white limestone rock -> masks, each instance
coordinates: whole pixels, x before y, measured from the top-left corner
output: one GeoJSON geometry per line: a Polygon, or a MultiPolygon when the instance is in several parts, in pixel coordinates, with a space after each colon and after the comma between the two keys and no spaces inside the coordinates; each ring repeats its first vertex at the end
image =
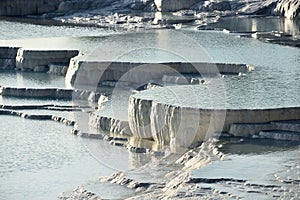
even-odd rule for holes
{"type": "Polygon", "coordinates": [[[103,107],[106,101],[107,102],[108,101],[108,97],[104,95],[101,95],[98,100],[98,109],[104,108],[103,107]]]}
{"type": "Polygon", "coordinates": [[[80,51],[76,50],[40,50],[28,49],[20,48],[18,51],[16,58],[16,68],[20,69],[21,70],[33,70],[38,66],[47,66],[53,64],[59,63],[61,65],[68,65],[70,61],[71,58],[78,55],[80,51]]]}
{"type": "MultiPolygon", "coordinates": [[[[230,74],[237,75],[240,73],[248,73],[254,69],[254,67],[250,65],[242,64],[218,63],[199,63],[201,62],[193,63],[177,62],[155,63],[134,63],[128,62],[90,61],[80,60],[84,58],[78,57],[71,58],[66,78],[66,84],[71,87],[75,84],[80,85],[84,85],[95,86],[104,83],[122,82],[126,83],[143,84],[151,82],[151,80],[162,80],[164,76],[167,80],[167,75],[194,74],[209,75],[230,74]]],[[[189,83],[197,84],[197,80],[188,78],[189,83]]],[[[181,80],[175,80],[176,83],[187,81],[179,79],[181,80]]]]}
{"type": "Polygon", "coordinates": [[[300,1],[298,0],[279,0],[275,9],[275,13],[276,12],[285,17],[289,19],[294,19],[299,16],[300,10],[300,1]]]}
{"type": "Polygon", "coordinates": [[[261,125],[261,123],[268,123],[272,121],[299,119],[300,107],[291,108],[257,109],[207,109],[188,107],[181,107],[177,105],[168,104],[164,103],[164,100],[157,97],[150,98],[150,96],[143,98],[143,93],[152,92],[155,90],[160,90],[169,89],[165,87],[166,88],[161,88],[143,91],[137,94],[132,95],[129,100],[128,117],[130,129],[134,137],[152,139],[157,143],[161,145],[171,145],[175,147],[187,147],[201,141],[205,141],[216,133],[227,132],[241,136],[247,136],[255,134],[262,129],[271,129],[277,127],[271,124],[261,125]],[[253,124],[250,126],[240,126],[234,125],[230,128],[232,124],[253,124]]]}

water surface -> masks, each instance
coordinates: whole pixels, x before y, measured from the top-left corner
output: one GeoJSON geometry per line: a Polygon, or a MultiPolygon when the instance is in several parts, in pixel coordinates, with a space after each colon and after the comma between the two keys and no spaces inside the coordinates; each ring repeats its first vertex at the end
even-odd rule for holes
{"type": "MultiPolygon", "coordinates": [[[[242,108],[248,107],[255,108],[270,107],[299,106],[300,92],[300,49],[263,43],[253,39],[241,38],[221,32],[211,31],[211,32],[191,30],[172,31],[168,30],[146,31],[117,34],[94,28],[32,25],[16,22],[0,21],[0,45],[23,46],[27,48],[51,49],[78,49],[84,52],[88,60],[107,60],[145,62],[186,61],[243,63],[252,64],[256,70],[242,77],[232,76],[227,76],[214,85],[213,79],[206,85],[177,87],[170,87],[168,91],[158,89],[139,94],[146,98],[150,98],[186,106],[191,104],[201,107],[215,105],[219,102],[223,107],[242,108]],[[192,100],[186,94],[192,94],[196,97],[192,100]]],[[[29,120],[8,116],[0,116],[1,133],[0,170],[1,183],[0,188],[0,199],[55,199],[60,192],[69,190],[81,184],[88,184],[103,175],[108,175],[117,170],[125,170],[138,168],[151,161],[149,157],[130,153],[123,148],[119,148],[98,140],[83,140],[70,134],[71,128],[55,122],[29,120]]],[[[65,87],[63,77],[43,74],[0,72],[0,85],[20,87],[65,87]]],[[[275,156],[295,155],[294,150],[279,150],[279,153],[247,156],[243,155],[233,156],[233,161],[218,171],[222,174],[233,165],[236,170],[241,169],[250,159],[252,167],[259,158],[261,165],[273,165],[275,170],[279,169],[282,161],[272,160],[275,156]]],[[[46,104],[79,105],[71,101],[22,99],[9,97],[1,97],[0,104],[19,105],[46,104]]],[[[194,173],[213,174],[217,168],[213,166],[194,173]]],[[[263,171],[254,171],[256,176],[264,176],[270,170],[265,167],[263,171]]],[[[232,170],[227,176],[246,176],[251,178],[253,174],[235,174],[232,170]]],[[[257,25],[257,30],[262,28],[266,25],[257,25]]],[[[144,174],[136,177],[148,178],[144,174]]],[[[277,22],[279,29],[284,26],[277,22]]],[[[247,25],[244,31],[253,26],[247,25]]],[[[270,26],[266,26],[264,30],[269,30],[270,26]]],[[[241,26],[245,23],[238,21],[241,26]]],[[[257,19],[257,23],[264,23],[257,19]]],[[[116,104],[125,105],[116,101],[116,104]]],[[[29,111],[35,113],[38,111],[29,111]]]]}

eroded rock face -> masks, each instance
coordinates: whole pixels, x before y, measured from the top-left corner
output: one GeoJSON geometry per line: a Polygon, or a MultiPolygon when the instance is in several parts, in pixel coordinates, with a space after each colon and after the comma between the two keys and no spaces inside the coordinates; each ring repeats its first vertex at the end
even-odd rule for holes
{"type": "Polygon", "coordinates": [[[289,19],[293,19],[299,16],[300,10],[300,1],[298,0],[279,0],[279,1],[275,9],[275,12],[279,13],[280,15],[284,16],[289,19]]]}
{"type": "Polygon", "coordinates": [[[140,138],[150,138],[155,140],[158,144],[165,145],[169,145],[173,147],[188,147],[200,141],[204,141],[209,136],[216,132],[221,132],[224,122],[223,123],[218,119],[224,119],[224,111],[216,112],[209,110],[203,110],[176,106],[159,103],[151,100],[135,98],[132,95],[129,101],[129,125],[133,135],[140,138]]]}
{"type": "MultiPolygon", "coordinates": [[[[149,99],[135,98],[134,95],[130,97],[129,104],[129,125],[133,135],[140,138],[150,138],[155,140],[159,144],[165,145],[187,147],[196,143],[207,139],[216,133],[227,132],[235,132],[244,131],[239,127],[234,125],[230,131],[230,126],[235,123],[268,123],[272,121],[299,119],[300,107],[290,108],[264,109],[242,109],[238,110],[222,109],[215,110],[213,109],[189,108],[166,104],[149,99]]],[[[256,134],[261,129],[261,125],[257,126],[243,126],[242,128],[250,132],[246,135],[256,134]]]]}

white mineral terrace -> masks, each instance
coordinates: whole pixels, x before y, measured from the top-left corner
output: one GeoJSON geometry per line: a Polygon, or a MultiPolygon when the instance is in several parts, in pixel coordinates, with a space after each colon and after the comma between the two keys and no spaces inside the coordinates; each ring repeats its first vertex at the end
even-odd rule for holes
{"type": "Polygon", "coordinates": [[[69,63],[71,58],[77,56],[80,52],[77,50],[62,50],[50,49],[46,50],[40,49],[28,49],[17,47],[0,47],[0,63],[1,69],[8,70],[12,70],[14,69],[23,71],[46,72],[55,74],[64,75],[67,73],[69,63]]]}
{"type": "MultiPolygon", "coordinates": [[[[299,124],[296,120],[300,120],[300,109],[297,94],[293,98],[285,99],[282,91],[276,87],[278,94],[268,93],[262,101],[251,94],[246,97],[241,96],[243,84],[247,84],[249,80],[247,76],[255,67],[245,64],[240,64],[192,62],[173,62],[151,63],[111,61],[83,61],[77,50],[42,50],[11,47],[0,47],[0,59],[3,69],[53,73],[61,75],[66,74],[66,84],[76,89],[41,88],[25,88],[1,87],[1,95],[25,98],[42,98],[84,100],[98,101],[101,93],[95,90],[106,85],[114,88],[111,98],[116,102],[109,107],[105,104],[99,103],[99,111],[90,114],[89,125],[95,128],[129,136],[154,140],[158,145],[169,145],[187,147],[224,132],[235,136],[252,137],[263,137],[299,141],[299,124]],[[229,78],[227,77],[239,77],[239,79],[229,78]],[[276,105],[272,102],[276,97],[276,105]],[[287,119],[291,121],[284,124],[287,119]]],[[[260,88],[252,88],[255,93],[260,88]]],[[[275,86],[270,85],[269,89],[275,86]]]]}
{"type": "MultiPolygon", "coordinates": [[[[257,134],[263,135],[260,130],[273,130],[279,128],[271,122],[300,119],[300,107],[279,108],[241,109],[221,109],[219,105],[215,107],[205,108],[205,106],[197,105],[197,101],[190,100],[190,104],[183,100],[185,106],[180,106],[170,102],[169,99],[175,98],[168,95],[167,88],[160,88],[142,92],[141,93],[130,97],[129,106],[129,125],[133,135],[138,137],[154,139],[158,144],[174,144],[180,146],[189,146],[196,142],[202,141],[222,132],[229,132],[234,135],[239,136],[251,136],[257,134]],[[152,93],[156,90],[164,90],[165,94],[162,98],[149,98],[143,97],[143,93],[152,93]],[[242,128],[239,129],[232,127],[232,125],[236,127],[236,124],[240,124],[241,128],[249,124],[253,126],[248,127],[248,133],[242,128]],[[265,127],[258,128],[253,124],[265,124],[270,123],[269,129],[265,127]]],[[[176,94],[174,89],[172,94],[176,94]]],[[[289,131],[296,126],[293,126],[289,131]]],[[[185,96],[181,94],[180,97],[185,96]]],[[[293,129],[298,131],[300,129],[293,129]]]]}
{"type": "Polygon", "coordinates": [[[236,75],[249,72],[253,70],[253,66],[244,64],[211,63],[191,62],[192,63],[184,62],[176,62],[154,63],[129,62],[107,61],[104,62],[100,61],[84,61],[73,57],[70,62],[69,69],[66,76],[66,83],[73,85],[88,85],[95,86],[99,84],[101,85],[103,81],[119,81],[137,83],[146,83],[152,80],[162,80],[163,76],[168,75],[192,74],[200,76],[207,76],[225,74],[234,74],[236,75]]]}

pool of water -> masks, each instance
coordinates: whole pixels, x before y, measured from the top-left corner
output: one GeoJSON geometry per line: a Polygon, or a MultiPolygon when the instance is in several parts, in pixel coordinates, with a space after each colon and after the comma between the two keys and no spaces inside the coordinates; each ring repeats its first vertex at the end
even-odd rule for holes
{"type": "MultiPolygon", "coordinates": [[[[17,22],[0,21],[0,45],[21,46],[29,48],[63,48],[78,49],[84,52],[87,59],[92,60],[141,61],[145,62],[184,61],[247,63],[255,66],[255,71],[241,77],[227,76],[215,84],[213,80],[206,85],[177,87],[172,85],[168,91],[156,90],[149,91],[139,94],[146,98],[155,98],[161,101],[186,105],[196,102],[196,106],[211,106],[211,102],[221,106],[238,108],[243,107],[259,108],[257,107],[300,106],[300,83],[299,79],[300,49],[263,43],[253,39],[241,38],[236,36],[214,31],[209,32],[190,29],[178,31],[164,30],[123,33],[110,32],[95,28],[46,26],[26,24],[17,22]],[[186,93],[190,91],[196,96],[194,100],[187,99],[186,93]]],[[[150,158],[130,153],[123,148],[119,148],[97,140],[86,140],[75,137],[69,133],[71,128],[55,122],[29,120],[8,116],[0,116],[1,133],[0,170],[1,183],[0,188],[0,199],[54,199],[61,192],[69,190],[81,184],[88,184],[103,175],[109,175],[117,170],[124,171],[142,166],[148,162],[152,162],[150,158]]],[[[0,85],[22,87],[65,87],[64,77],[40,74],[9,72],[0,72],[0,85]]],[[[19,105],[46,104],[79,105],[71,101],[41,100],[0,97],[0,104],[19,105]]],[[[228,164],[238,168],[245,165],[242,161],[261,159],[262,164],[280,165],[280,162],[274,163],[263,156],[258,157],[254,154],[251,158],[241,155],[234,158],[234,162],[228,164]]],[[[207,167],[208,171],[214,172],[207,167]]]]}
{"type": "Polygon", "coordinates": [[[1,86],[12,87],[19,87],[40,88],[50,87],[55,88],[66,88],[65,82],[64,80],[64,76],[53,75],[44,73],[39,73],[23,72],[5,71],[0,73],[0,84],[1,86]]]}
{"type": "Polygon", "coordinates": [[[0,169],[1,184],[0,189],[0,199],[55,199],[59,193],[89,180],[92,180],[100,175],[106,175],[112,173],[113,170],[104,166],[92,158],[88,150],[78,138],[70,134],[70,128],[56,123],[44,121],[34,121],[13,117],[5,116],[1,116],[1,130],[2,136],[0,140],[1,144],[0,169]]]}
{"type": "MultiPolygon", "coordinates": [[[[147,98],[152,98],[158,101],[168,103],[174,103],[178,105],[205,107],[212,107],[210,106],[233,108],[258,108],[271,107],[294,106],[299,106],[300,102],[299,99],[300,83],[299,79],[300,71],[300,61],[299,57],[300,53],[300,49],[295,48],[263,43],[253,39],[240,38],[220,32],[213,32],[183,31],[184,35],[191,40],[186,44],[189,45],[193,40],[195,43],[192,49],[197,49],[193,51],[188,50],[182,54],[186,60],[193,61],[197,59],[201,61],[216,62],[239,63],[253,64],[256,70],[241,77],[233,76],[229,76],[215,80],[208,80],[207,86],[197,85],[199,86],[169,87],[169,92],[162,89],[150,90],[136,95],[147,98]],[[190,97],[184,94],[193,93],[193,101],[189,101],[190,97]]],[[[182,41],[175,43],[182,49],[188,49],[182,41]]],[[[175,54],[169,53],[170,58],[175,54]]]]}
{"type": "Polygon", "coordinates": [[[0,40],[14,40],[36,38],[42,38],[65,37],[70,37],[91,36],[108,35],[113,33],[115,31],[106,30],[93,27],[87,27],[65,26],[60,26],[54,25],[50,21],[47,26],[45,22],[44,25],[39,25],[41,24],[39,20],[35,21],[36,20],[27,20],[17,19],[13,21],[8,19],[0,18],[1,36],[0,40]]]}

